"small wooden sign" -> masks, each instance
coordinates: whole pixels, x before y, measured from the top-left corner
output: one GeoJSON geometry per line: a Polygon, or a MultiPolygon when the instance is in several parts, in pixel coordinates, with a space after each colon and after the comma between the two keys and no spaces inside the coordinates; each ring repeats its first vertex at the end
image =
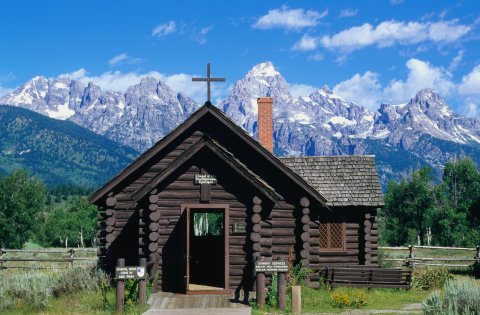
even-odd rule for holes
{"type": "Polygon", "coordinates": [[[195,177],[194,182],[195,180],[195,184],[214,184],[214,186],[217,182],[217,179],[215,175],[205,174],[196,174],[195,177]]]}
{"type": "Polygon", "coordinates": [[[285,261],[257,261],[255,264],[255,272],[288,272],[288,263],[285,261]]]}
{"type": "Polygon", "coordinates": [[[135,266],[131,266],[129,267],[116,267],[115,272],[115,277],[117,280],[122,279],[145,279],[145,267],[135,266]]]}
{"type": "Polygon", "coordinates": [[[242,234],[246,233],[246,225],[243,223],[238,223],[234,222],[232,226],[232,232],[235,234],[242,234]]]}

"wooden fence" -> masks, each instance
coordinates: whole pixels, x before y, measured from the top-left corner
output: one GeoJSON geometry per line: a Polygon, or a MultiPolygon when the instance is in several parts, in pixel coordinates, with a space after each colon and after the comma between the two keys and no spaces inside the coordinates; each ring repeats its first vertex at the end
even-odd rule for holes
{"type": "Polygon", "coordinates": [[[70,268],[76,266],[92,266],[97,263],[96,250],[95,248],[66,248],[64,249],[50,249],[26,250],[0,249],[0,270],[5,269],[59,269],[70,268]]]}
{"type": "Polygon", "coordinates": [[[379,250],[383,251],[385,256],[381,259],[386,262],[401,263],[401,265],[410,267],[419,266],[440,266],[448,268],[466,268],[480,262],[480,246],[473,248],[451,247],[429,246],[417,246],[411,245],[407,247],[378,247],[379,250]],[[390,257],[393,252],[397,256],[398,256],[400,252],[405,252],[405,257],[390,257]],[[433,257],[434,251],[445,253],[440,257],[433,257]],[[429,251],[432,253],[430,257],[424,257],[429,251]],[[421,255],[416,255],[421,251],[421,255]]]}

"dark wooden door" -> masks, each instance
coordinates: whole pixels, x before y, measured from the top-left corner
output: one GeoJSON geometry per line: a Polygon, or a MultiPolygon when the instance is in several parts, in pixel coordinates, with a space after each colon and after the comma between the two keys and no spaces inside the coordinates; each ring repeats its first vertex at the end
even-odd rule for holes
{"type": "Polygon", "coordinates": [[[220,288],[222,290],[228,289],[229,284],[229,205],[221,204],[198,204],[185,206],[186,222],[186,286],[185,286],[187,293],[195,291],[191,288],[195,285],[207,286],[220,288]],[[222,230],[221,235],[206,235],[198,236],[194,235],[194,213],[216,213],[222,215],[222,230]]]}

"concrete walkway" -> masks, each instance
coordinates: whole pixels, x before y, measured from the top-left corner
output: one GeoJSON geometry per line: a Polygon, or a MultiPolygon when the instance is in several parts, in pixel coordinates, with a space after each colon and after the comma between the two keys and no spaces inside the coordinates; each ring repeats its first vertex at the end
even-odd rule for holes
{"type": "Polygon", "coordinates": [[[251,315],[251,307],[238,303],[232,303],[227,295],[185,295],[161,292],[152,294],[149,301],[150,309],[143,314],[150,315],[162,314],[183,315],[223,315],[251,315]]]}

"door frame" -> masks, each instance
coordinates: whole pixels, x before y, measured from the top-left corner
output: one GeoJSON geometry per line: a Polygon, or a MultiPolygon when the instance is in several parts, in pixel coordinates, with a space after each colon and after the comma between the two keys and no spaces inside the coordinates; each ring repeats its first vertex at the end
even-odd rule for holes
{"type": "Polygon", "coordinates": [[[186,210],[186,257],[185,261],[186,265],[185,272],[186,272],[185,279],[185,290],[186,294],[226,294],[230,293],[229,286],[229,236],[230,232],[229,215],[229,204],[198,204],[181,204],[181,210],[182,214],[186,210]],[[191,209],[214,209],[223,210],[224,216],[224,288],[220,291],[189,291],[190,279],[190,224],[191,226],[190,217],[191,209]]]}

